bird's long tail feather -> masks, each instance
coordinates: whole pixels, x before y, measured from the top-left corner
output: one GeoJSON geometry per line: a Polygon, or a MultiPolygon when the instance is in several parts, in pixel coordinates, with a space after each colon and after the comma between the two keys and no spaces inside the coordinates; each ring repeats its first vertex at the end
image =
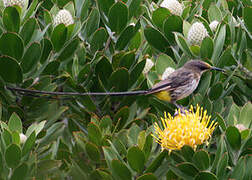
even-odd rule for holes
{"type": "Polygon", "coordinates": [[[83,93],[75,92],[52,92],[48,91],[32,90],[23,88],[13,87],[6,86],[6,89],[8,89],[12,91],[22,92],[23,93],[36,94],[53,95],[71,96],[85,96],[89,95],[98,96],[107,96],[105,95],[114,96],[123,96],[140,95],[144,95],[148,93],[150,91],[146,90],[138,91],[118,92],[87,92],[83,93]]]}

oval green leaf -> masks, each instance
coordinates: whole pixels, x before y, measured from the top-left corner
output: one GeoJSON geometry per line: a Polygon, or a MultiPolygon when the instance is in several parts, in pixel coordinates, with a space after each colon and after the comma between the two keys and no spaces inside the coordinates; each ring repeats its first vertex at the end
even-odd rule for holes
{"type": "Polygon", "coordinates": [[[138,148],[140,147],[134,146],[132,147],[128,150],[127,157],[128,162],[132,169],[138,172],[139,173],[141,173],[143,171],[145,162],[145,158],[144,153],[138,148]]]}
{"type": "Polygon", "coordinates": [[[205,150],[201,150],[196,152],[195,153],[193,156],[193,162],[197,167],[198,169],[203,170],[207,170],[209,168],[210,162],[210,158],[208,154],[205,150]]]}
{"type": "Polygon", "coordinates": [[[157,59],[155,64],[156,70],[159,75],[162,75],[166,69],[166,68],[170,67],[175,69],[176,65],[172,58],[169,56],[165,54],[161,54],[157,59]]]}
{"type": "Polygon", "coordinates": [[[30,41],[31,40],[33,35],[35,32],[35,31],[38,27],[37,20],[35,18],[31,18],[27,20],[23,26],[21,32],[20,31],[20,36],[21,36],[24,42],[24,45],[27,45],[30,41]]]}
{"type": "Polygon", "coordinates": [[[7,30],[7,31],[14,32],[18,33],[20,26],[20,18],[18,10],[17,11],[16,7],[12,6],[9,6],[5,8],[3,12],[3,23],[7,30]]]}
{"type": "Polygon", "coordinates": [[[10,179],[11,180],[25,180],[28,172],[28,165],[24,163],[20,165],[15,169],[14,169],[13,173],[10,179]]]}
{"type": "Polygon", "coordinates": [[[132,176],[130,170],[122,163],[118,160],[112,160],[111,164],[112,168],[112,174],[113,174],[118,178],[116,179],[123,180],[128,180],[132,178],[132,176]]]}
{"type": "Polygon", "coordinates": [[[149,44],[161,52],[165,52],[164,53],[170,49],[169,44],[165,37],[161,34],[161,32],[151,27],[147,27],[144,31],[144,35],[149,44]]]}
{"type": "Polygon", "coordinates": [[[107,30],[106,32],[105,28],[100,28],[96,30],[91,40],[90,44],[90,48],[93,53],[94,53],[98,50],[102,49],[105,45],[108,37],[107,30]]]}
{"type": "Polygon", "coordinates": [[[20,60],[22,57],[24,49],[24,45],[22,39],[15,33],[3,33],[1,37],[0,38],[0,51],[3,55],[7,55],[16,59],[16,60],[20,60]]]}
{"type": "Polygon", "coordinates": [[[39,58],[41,54],[41,47],[39,43],[35,42],[31,44],[26,51],[23,58],[22,57],[21,66],[23,70],[23,73],[29,73],[27,72],[32,71],[37,64],[40,58],[39,58]]]}
{"type": "Polygon", "coordinates": [[[114,71],[111,75],[109,79],[110,85],[110,86],[115,88],[115,91],[126,91],[128,88],[129,74],[127,70],[128,69],[122,68],[117,69],[119,70],[114,71]]]}
{"type": "Polygon", "coordinates": [[[214,47],[214,45],[213,40],[209,37],[205,37],[207,38],[204,38],[201,44],[200,50],[200,54],[202,58],[206,58],[210,59],[212,55],[214,47]]]}
{"type": "Polygon", "coordinates": [[[159,29],[163,29],[163,24],[166,18],[170,15],[171,15],[170,11],[166,8],[160,7],[161,8],[157,8],[154,12],[153,10],[152,17],[153,22],[159,29]]]}
{"type": "Polygon", "coordinates": [[[22,148],[22,156],[24,156],[30,152],[35,144],[36,138],[36,134],[34,130],[29,136],[25,142],[22,148]]]}
{"type": "Polygon", "coordinates": [[[88,142],[87,142],[85,146],[85,148],[86,152],[90,159],[96,162],[99,162],[101,157],[100,156],[100,152],[98,148],[95,144],[88,142]]]}
{"type": "Polygon", "coordinates": [[[226,137],[231,147],[235,150],[239,150],[241,145],[241,135],[239,131],[236,127],[232,126],[229,126],[226,131],[226,137]]]}
{"type": "Polygon", "coordinates": [[[61,50],[61,49],[64,45],[66,41],[67,37],[67,33],[68,31],[64,24],[60,24],[58,25],[57,25],[54,29],[52,33],[51,40],[55,51],[57,52],[61,50]]]}
{"type": "Polygon", "coordinates": [[[116,3],[110,8],[108,16],[110,26],[111,30],[117,33],[119,33],[124,29],[127,24],[128,18],[128,9],[126,5],[120,1],[119,1],[116,3]]]}
{"type": "Polygon", "coordinates": [[[5,152],[5,159],[6,163],[9,168],[13,168],[17,167],[20,161],[21,157],[21,150],[19,146],[15,144],[10,144],[12,145],[8,146],[5,152]]]}
{"type": "Polygon", "coordinates": [[[248,7],[244,7],[243,12],[244,21],[246,26],[252,35],[252,20],[251,22],[252,14],[252,7],[246,6],[248,7]]]}
{"type": "Polygon", "coordinates": [[[170,44],[174,44],[175,43],[175,39],[173,31],[174,32],[178,32],[182,33],[183,29],[183,22],[182,18],[178,16],[172,15],[173,16],[169,16],[165,21],[163,27],[164,33],[170,44]]]}
{"type": "Polygon", "coordinates": [[[222,83],[219,83],[215,84],[215,85],[211,87],[209,95],[210,100],[214,101],[215,100],[216,100],[221,96],[223,91],[223,87],[222,83]]]}
{"type": "Polygon", "coordinates": [[[212,174],[214,173],[208,172],[200,172],[195,178],[195,180],[204,180],[202,179],[207,180],[218,180],[216,176],[217,175],[212,174]]]}
{"type": "Polygon", "coordinates": [[[10,130],[14,132],[15,131],[20,132],[18,133],[22,133],[22,122],[18,115],[14,112],[11,116],[8,122],[8,126],[10,130]]]}
{"type": "Polygon", "coordinates": [[[13,59],[10,57],[5,56],[1,56],[0,59],[0,75],[3,79],[4,81],[12,83],[21,83],[23,79],[23,76],[22,71],[18,63],[15,59],[13,59]]]}
{"type": "Polygon", "coordinates": [[[78,47],[79,43],[79,39],[77,38],[74,39],[65,46],[67,47],[64,47],[64,48],[57,59],[59,59],[61,62],[69,59],[73,57],[74,54],[78,47]]]}
{"type": "Polygon", "coordinates": [[[102,136],[100,129],[97,125],[91,122],[92,123],[89,123],[87,128],[88,132],[88,137],[90,141],[99,146],[101,142],[102,136]]]}

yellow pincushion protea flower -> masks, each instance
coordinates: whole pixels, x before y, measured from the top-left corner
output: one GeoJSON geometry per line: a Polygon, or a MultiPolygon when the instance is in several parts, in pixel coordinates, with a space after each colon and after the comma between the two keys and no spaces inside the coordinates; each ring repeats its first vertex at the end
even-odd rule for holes
{"type": "Polygon", "coordinates": [[[203,108],[197,107],[194,113],[193,106],[191,106],[189,111],[186,111],[184,114],[179,111],[177,116],[173,117],[169,114],[164,113],[164,118],[161,118],[163,128],[156,123],[154,124],[155,132],[154,137],[157,143],[161,145],[162,149],[166,149],[170,151],[173,150],[177,150],[181,149],[184,145],[188,145],[195,149],[196,149],[197,145],[203,144],[205,142],[209,139],[217,124],[213,121],[210,123],[211,116],[208,117],[206,109],[203,113],[203,108]]]}

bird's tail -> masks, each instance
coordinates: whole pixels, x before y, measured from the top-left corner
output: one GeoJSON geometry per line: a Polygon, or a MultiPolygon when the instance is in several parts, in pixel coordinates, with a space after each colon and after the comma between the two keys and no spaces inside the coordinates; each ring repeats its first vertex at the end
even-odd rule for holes
{"type": "Polygon", "coordinates": [[[6,86],[6,89],[10,89],[8,90],[19,92],[31,94],[36,94],[53,95],[70,96],[85,96],[89,95],[98,96],[107,96],[105,95],[114,96],[123,96],[140,95],[144,95],[148,93],[150,91],[146,90],[138,91],[118,92],[87,92],[83,93],[75,92],[52,92],[48,91],[32,90],[23,88],[13,87],[6,86]]]}

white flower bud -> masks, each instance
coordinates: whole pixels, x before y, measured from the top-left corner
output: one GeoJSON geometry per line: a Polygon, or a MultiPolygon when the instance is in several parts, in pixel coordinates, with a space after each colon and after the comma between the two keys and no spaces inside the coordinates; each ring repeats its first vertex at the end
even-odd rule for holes
{"type": "Polygon", "coordinates": [[[143,73],[145,74],[149,72],[150,70],[154,65],[154,64],[151,59],[147,58],[146,61],[145,68],[144,66],[143,73]]]}
{"type": "Polygon", "coordinates": [[[20,143],[23,144],[25,143],[27,139],[26,135],[25,135],[22,133],[19,134],[20,138],[20,143]]]}
{"type": "Polygon", "coordinates": [[[16,5],[20,6],[21,8],[25,8],[23,7],[27,8],[28,4],[28,0],[3,0],[4,6],[5,7],[16,5]]]}
{"type": "Polygon", "coordinates": [[[235,126],[240,132],[246,130],[247,128],[242,124],[236,124],[235,126]]]}
{"type": "Polygon", "coordinates": [[[161,80],[163,80],[167,79],[168,76],[176,70],[170,67],[168,67],[168,69],[167,67],[162,75],[161,80]]]}
{"type": "Polygon", "coordinates": [[[168,9],[171,13],[175,15],[180,16],[182,15],[183,9],[182,5],[176,0],[164,0],[160,5],[160,6],[168,9]]]}
{"type": "Polygon", "coordinates": [[[188,38],[187,36],[188,42],[192,45],[200,45],[203,39],[208,36],[208,33],[206,29],[203,24],[199,22],[195,22],[190,28],[188,32],[188,38]]]}
{"type": "Polygon", "coordinates": [[[74,23],[74,21],[70,12],[64,9],[62,10],[60,10],[57,14],[54,19],[54,25],[56,26],[62,23],[66,26],[68,26],[74,23]]]}
{"type": "Polygon", "coordinates": [[[219,23],[219,22],[215,20],[211,22],[209,26],[212,31],[216,31],[217,27],[219,23]]]}

